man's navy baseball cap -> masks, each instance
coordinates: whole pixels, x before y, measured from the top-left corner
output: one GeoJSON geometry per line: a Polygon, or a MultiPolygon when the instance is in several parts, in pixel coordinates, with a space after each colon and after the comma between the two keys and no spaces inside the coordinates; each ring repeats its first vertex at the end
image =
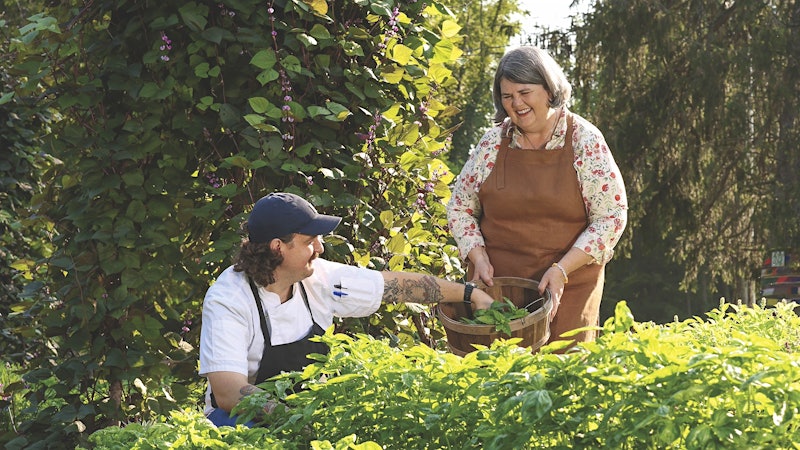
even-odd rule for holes
{"type": "Polygon", "coordinates": [[[272,193],[263,197],[256,202],[248,219],[249,242],[260,243],[266,243],[274,239],[296,233],[314,236],[327,234],[333,231],[341,221],[341,217],[319,214],[311,204],[303,198],[291,193],[272,193]]]}

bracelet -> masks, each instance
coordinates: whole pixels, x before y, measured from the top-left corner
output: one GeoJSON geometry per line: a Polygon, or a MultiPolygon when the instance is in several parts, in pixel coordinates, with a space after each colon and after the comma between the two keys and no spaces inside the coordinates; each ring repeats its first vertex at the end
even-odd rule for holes
{"type": "Polygon", "coordinates": [[[555,262],[557,263],[553,263],[551,267],[553,267],[558,268],[561,272],[563,276],[565,285],[568,284],[569,279],[565,270],[560,264],[561,263],[555,262]]]}

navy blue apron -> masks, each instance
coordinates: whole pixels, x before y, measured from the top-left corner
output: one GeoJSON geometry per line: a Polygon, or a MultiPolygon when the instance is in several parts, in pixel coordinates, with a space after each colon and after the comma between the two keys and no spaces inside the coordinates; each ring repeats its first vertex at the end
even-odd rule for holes
{"type": "Polygon", "coordinates": [[[266,320],[266,315],[263,310],[259,294],[254,282],[250,279],[250,286],[254,296],[259,313],[262,333],[264,337],[264,349],[254,385],[256,385],[282,372],[297,371],[314,362],[306,356],[312,353],[327,354],[330,350],[326,344],[309,340],[312,336],[320,336],[324,334],[324,330],[314,319],[303,283],[299,281],[300,290],[304,301],[313,323],[311,330],[304,337],[297,341],[274,346],[272,345],[266,320]]]}
{"type": "MultiPolygon", "coordinates": [[[[264,348],[254,386],[282,372],[298,371],[315,361],[308,358],[307,354],[316,353],[326,355],[329,351],[329,347],[325,343],[312,341],[308,338],[323,335],[325,331],[315,320],[311,311],[306,291],[302,282],[298,282],[302,297],[312,319],[312,328],[303,338],[294,342],[273,346],[271,342],[269,330],[258,290],[253,280],[248,277],[249,282],[259,314],[261,331],[264,339],[264,348]]],[[[211,403],[214,408],[219,408],[211,392],[211,403]]]]}

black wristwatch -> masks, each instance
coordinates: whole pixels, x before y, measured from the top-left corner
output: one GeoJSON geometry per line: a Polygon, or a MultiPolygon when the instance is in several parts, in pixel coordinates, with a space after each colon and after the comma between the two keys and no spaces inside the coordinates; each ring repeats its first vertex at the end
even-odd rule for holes
{"type": "Polygon", "coordinates": [[[468,317],[471,318],[473,317],[471,299],[472,291],[478,286],[472,282],[466,282],[465,287],[463,300],[468,317]]]}

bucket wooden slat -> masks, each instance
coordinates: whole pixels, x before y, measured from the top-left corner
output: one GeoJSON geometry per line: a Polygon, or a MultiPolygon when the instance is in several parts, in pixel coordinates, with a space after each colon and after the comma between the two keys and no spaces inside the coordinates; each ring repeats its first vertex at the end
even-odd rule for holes
{"type": "MultiPolygon", "coordinates": [[[[462,356],[475,350],[474,344],[489,346],[495,339],[502,338],[517,337],[523,340],[518,344],[522,347],[530,347],[534,352],[547,342],[550,336],[549,325],[549,315],[552,308],[552,301],[549,291],[545,291],[544,301],[539,301],[537,308],[525,317],[510,321],[509,325],[511,332],[510,336],[503,333],[499,333],[494,325],[486,325],[466,324],[459,320],[467,314],[463,303],[440,303],[437,309],[437,315],[445,328],[449,349],[452,353],[462,356]]],[[[542,296],[538,293],[538,281],[513,277],[497,277],[493,279],[494,285],[489,287],[482,283],[478,283],[479,287],[497,301],[503,301],[507,298],[518,308],[524,307],[542,296]]]]}

